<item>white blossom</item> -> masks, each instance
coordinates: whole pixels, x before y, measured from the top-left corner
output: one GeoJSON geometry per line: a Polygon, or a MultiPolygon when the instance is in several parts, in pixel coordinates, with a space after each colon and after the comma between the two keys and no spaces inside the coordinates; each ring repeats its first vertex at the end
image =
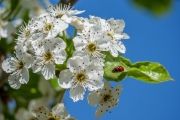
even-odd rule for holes
{"type": "Polygon", "coordinates": [[[16,89],[20,88],[21,84],[27,84],[29,80],[29,75],[28,68],[30,68],[33,61],[31,56],[29,54],[25,53],[21,50],[20,49],[22,48],[17,48],[16,51],[16,57],[10,57],[3,61],[2,66],[3,70],[7,73],[11,73],[10,74],[8,78],[9,83],[12,88],[16,89]]]}
{"type": "Polygon", "coordinates": [[[73,40],[75,48],[76,51],[75,51],[74,55],[84,56],[88,56],[90,58],[90,62],[91,61],[97,62],[97,64],[103,65],[104,61],[104,59],[105,55],[101,52],[106,51],[110,50],[109,49],[110,44],[107,39],[103,36],[102,37],[102,33],[98,31],[96,31],[93,29],[89,29],[89,30],[82,32],[84,33],[79,33],[79,35],[75,37],[74,38],[73,40]]]}
{"type": "Polygon", "coordinates": [[[76,120],[70,116],[67,112],[63,103],[60,103],[53,107],[51,111],[47,108],[43,106],[40,106],[33,110],[33,111],[35,115],[38,120],[76,120]]]}
{"type": "Polygon", "coordinates": [[[108,20],[105,20],[101,18],[92,16],[90,17],[90,21],[93,25],[94,23],[94,28],[103,32],[104,36],[106,36],[106,40],[107,38],[111,44],[109,46],[110,51],[113,56],[117,57],[119,54],[120,53],[125,53],[126,51],[126,49],[123,43],[122,44],[122,39],[129,39],[129,36],[125,33],[123,33],[124,28],[125,26],[125,22],[122,20],[116,20],[112,18],[108,20]]]}
{"type": "Polygon", "coordinates": [[[32,68],[35,71],[33,72],[37,72],[41,71],[42,74],[46,80],[47,80],[54,77],[55,73],[55,64],[63,64],[66,59],[66,53],[65,51],[66,45],[62,39],[54,38],[53,39],[43,40],[34,42],[33,45],[35,53],[35,61],[32,68]]]}
{"type": "Polygon", "coordinates": [[[93,91],[102,88],[104,83],[103,83],[102,79],[103,75],[103,70],[102,66],[99,66],[95,65],[95,63],[89,61],[88,57],[85,57],[75,56],[71,58],[70,58],[67,63],[67,68],[69,69],[64,70],[60,73],[59,80],[59,85],[63,88],[70,88],[70,96],[73,100],[75,102],[79,100],[83,100],[86,89],[90,90],[88,91],[93,91]]]}
{"type": "Polygon", "coordinates": [[[118,104],[119,100],[119,96],[122,88],[119,86],[113,87],[115,88],[108,86],[110,85],[106,82],[105,81],[104,88],[102,89],[100,89],[96,91],[90,93],[88,97],[88,100],[89,104],[94,105],[92,106],[97,106],[96,116],[99,117],[104,114],[104,113],[108,111],[118,104]]]}
{"type": "Polygon", "coordinates": [[[80,14],[84,12],[84,10],[82,11],[77,10],[73,10],[71,6],[69,5],[59,4],[61,5],[51,6],[50,6],[48,10],[51,15],[57,18],[59,18],[67,23],[70,23],[74,18],[74,16],[80,14]]]}
{"type": "Polygon", "coordinates": [[[43,36],[47,38],[45,39],[50,39],[55,37],[59,34],[61,33],[68,28],[68,24],[63,21],[59,19],[57,19],[53,17],[47,13],[45,13],[43,14],[37,18],[36,19],[37,25],[36,23],[37,27],[36,25],[37,33],[35,33],[39,36],[43,36]]]}
{"type": "Polygon", "coordinates": [[[30,42],[34,39],[32,38],[34,31],[35,33],[35,21],[36,20],[32,19],[26,24],[25,22],[22,26],[20,26],[17,40],[17,44],[27,44],[25,43],[30,42]]]}

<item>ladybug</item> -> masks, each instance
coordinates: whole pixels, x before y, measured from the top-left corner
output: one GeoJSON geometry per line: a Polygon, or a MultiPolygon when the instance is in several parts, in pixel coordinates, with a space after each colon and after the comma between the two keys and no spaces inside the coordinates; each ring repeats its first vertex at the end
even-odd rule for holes
{"type": "Polygon", "coordinates": [[[111,71],[115,73],[118,72],[123,72],[124,71],[124,67],[122,66],[118,66],[116,67],[111,71]]]}

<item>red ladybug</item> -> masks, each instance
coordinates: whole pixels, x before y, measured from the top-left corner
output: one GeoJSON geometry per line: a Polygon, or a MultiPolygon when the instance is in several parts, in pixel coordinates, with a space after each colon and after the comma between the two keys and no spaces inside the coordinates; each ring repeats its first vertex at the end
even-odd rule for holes
{"type": "Polygon", "coordinates": [[[116,72],[123,72],[124,71],[124,67],[122,66],[118,66],[116,67],[111,71],[115,73],[116,72]]]}

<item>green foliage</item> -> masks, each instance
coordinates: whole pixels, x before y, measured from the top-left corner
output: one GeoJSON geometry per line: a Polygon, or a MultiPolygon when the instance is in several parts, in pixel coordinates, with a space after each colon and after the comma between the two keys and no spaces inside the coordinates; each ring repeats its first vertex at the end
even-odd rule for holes
{"type": "Polygon", "coordinates": [[[172,79],[169,74],[167,70],[160,64],[155,62],[138,62],[136,63],[130,68],[128,72],[128,76],[132,77],[136,79],[141,80],[148,83],[158,83],[165,82],[171,80],[172,80],[172,79]]]}
{"type": "Polygon", "coordinates": [[[126,76],[127,74],[127,72],[126,71],[122,72],[113,72],[113,69],[118,66],[123,66],[126,70],[126,66],[122,63],[124,62],[106,62],[104,70],[104,78],[108,80],[119,81],[123,80],[126,76]]]}
{"type": "Polygon", "coordinates": [[[147,83],[159,83],[168,81],[172,79],[170,75],[166,69],[161,64],[154,62],[143,62],[131,63],[131,61],[126,58],[122,57],[123,56],[114,57],[109,54],[107,54],[104,70],[104,76],[107,80],[114,81],[119,81],[123,80],[126,76],[134,78],[138,80],[140,80],[147,83]],[[120,72],[113,72],[113,69],[117,67],[120,66],[124,67],[124,71],[120,72]]]}
{"type": "Polygon", "coordinates": [[[133,3],[138,7],[146,10],[152,13],[153,14],[157,15],[161,15],[169,11],[172,5],[172,0],[133,0],[133,3]]]}
{"type": "Polygon", "coordinates": [[[105,62],[106,60],[104,70],[104,78],[108,80],[116,81],[120,81],[124,79],[127,75],[127,72],[130,66],[131,66],[131,62],[127,59],[121,56],[115,57],[114,58],[111,54],[107,53],[106,52],[106,57],[105,62]],[[122,72],[113,72],[113,69],[118,66],[120,66],[124,67],[125,70],[122,72]]]}

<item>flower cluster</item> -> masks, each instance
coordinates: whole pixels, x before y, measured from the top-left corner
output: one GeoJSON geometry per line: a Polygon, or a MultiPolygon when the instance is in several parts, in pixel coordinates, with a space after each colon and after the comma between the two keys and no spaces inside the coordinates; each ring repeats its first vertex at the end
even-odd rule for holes
{"type": "Polygon", "coordinates": [[[26,110],[25,108],[21,108],[17,111],[16,115],[16,119],[19,120],[75,120],[74,118],[70,116],[66,110],[64,104],[62,103],[60,103],[58,104],[52,108],[51,112],[47,107],[43,106],[37,106],[35,107],[31,110],[26,110]]]}
{"type": "MultiPolygon", "coordinates": [[[[61,87],[66,89],[70,89],[70,96],[74,102],[81,100],[83,100],[84,96],[86,90],[90,91],[89,102],[93,102],[92,96],[97,96],[98,100],[95,104],[100,104],[97,113],[99,115],[99,111],[102,113],[117,104],[119,95],[120,87],[114,89],[108,88],[104,83],[103,74],[104,76],[104,63],[106,55],[105,53],[108,52],[115,57],[126,52],[125,46],[122,41],[123,39],[127,39],[130,37],[125,33],[123,32],[125,25],[124,20],[116,20],[112,18],[107,20],[98,17],[92,16],[88,18],[78,17],[77,15],[82,13],[85,11],[74,10],[68,5],[61,5],[55,6],[50,6],[47,11],[37,17],[31,19],[28,23],[21,26],[18,36],[17,41],[15,48],[15,56],[7,58],[2,64],[2,67],[4,71],[10,74],[8,80],[11,87],[16,89],[20,88],[21,84],[27,84],[29,80],[29,69],[32,69],[34,73],[41,73],[46,80],[54,78],[55,76],[58,77],[58,82],[61,87]],[[71,40],[67,38],[66,31],[70,25],[76,29],[77,33],[71,40]],[[66,66],[66,69],[60,70],[59,77],[55,74],[58,69],[57,66],[62,64],[66,66]],[[72,55],[69,54],[67,49],[72,49],[72,55]],[[68,43],[73,42],[73,47],[68,43]]],[[[52,111],[52,116],[57,117],[52,111]]]]}

